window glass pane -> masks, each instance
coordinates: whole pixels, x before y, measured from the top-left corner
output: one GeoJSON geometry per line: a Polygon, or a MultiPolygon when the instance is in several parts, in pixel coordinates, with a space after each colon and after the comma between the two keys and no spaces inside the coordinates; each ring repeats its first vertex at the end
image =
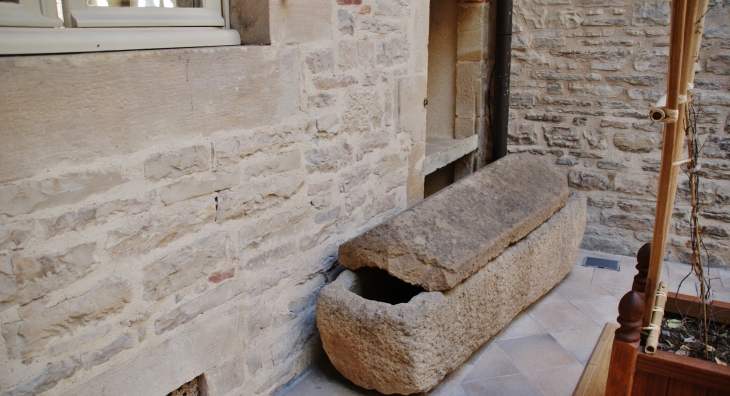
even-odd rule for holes
{"type": "Polygon", "coordinates": [[[56,0],[56,5],[57,15],[63,22],[64,18],[64,15],[62,5],[62,0],[56,0]]]}
{"type": "MultiPolygon", "coordinates": [[[[170,8],[198,8],[202,7],[202,0],[87,0],[87,4],[90,6],[107,7],[147,7],[170,8]]],[[[1,1],[7,1],[5,0],[0,0],[1,1]]]]}

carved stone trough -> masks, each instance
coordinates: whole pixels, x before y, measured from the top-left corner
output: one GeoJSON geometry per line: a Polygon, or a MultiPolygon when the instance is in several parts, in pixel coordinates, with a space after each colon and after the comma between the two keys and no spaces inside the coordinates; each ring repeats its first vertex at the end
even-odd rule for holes
{"type": "Polygon", "coordinates": [[[410,394],[429,390],[508,324],[516,315],[551,289],[569,273],[576,260],[585,225],[585,200],[581,195],[569,194],[565,176],[528,153],[505,157],[342,245],[339,252],[340,263],[347,268],[335,281],[323,288],[317,302],[317,323],[325,351],[336,369],[357,385],[387,394],[410,394]]]}

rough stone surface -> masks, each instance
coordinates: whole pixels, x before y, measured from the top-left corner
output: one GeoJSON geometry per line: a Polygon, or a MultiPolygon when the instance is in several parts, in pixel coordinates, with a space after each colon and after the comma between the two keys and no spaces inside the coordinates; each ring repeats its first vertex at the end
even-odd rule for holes
{"type": "Polygon", "coordinates": [[[220,192],[217,199],[216,218],[216,223],[222,223],[228,220],[235,219],[258,212],[272,207],[279,206],[285,201],[293,196],[301,187],[303,183],[300,177],[292,175],[290,176],[280,176],[266,181],[248,185],[242,185],[234,189],[225,190],[220,192]]]}
{"type": "Polygon", "coordinates": [[[235,137],[219,140],[214,143],[215,159],[217,165],[223,167],[237,164],[242,160],[254,154],[262,151],[277,150],[287,147],[296,141],[297,128],[286,127],[284,128],[266,129],[261,131],[257,131],[239,137],[235,137]]]}
{"type": "Polygon", "coordinates": [[[145,178],[155,181],[165,178],[177,177],[196,172],[204,171],[209,169],[209,165],[211,153],[211,148],[203,146],[194,146],[170,153],[160,154],[152,157],[145,162],[145,178]]]}
{"type": "Polygon", "coordinates": [[[99,172],[87,172],[67,175],[54,179],[39,181],[30,181],[0,186],[0,215],[14,216],[28,213],[45,208],[71,204],[79,202],[93,194],[103,192],[128,181],[117,171],[101,171],[99,172]]]}
{"type": "Polygon", "coordinates": [[[352,270],[362,267],[377,267],[406,282],[432,290],[449,290],[472,274],[503,251],[508,245],[520,239],[548,218],[566,203],[568,189],[561,174],[530,154],[508,156],[458,182],[426,201],[394,217],[340,246],[339,263],[352,270]]]}
{"type": "Polygon", "coordinates": [[[186,200],[192,198],[213,193],[213,192],[229,188],[238,184],[241,176],[240,172],[227,173],[225,172],[218,172],[201,179],[193,177],[188,178],[164,187],[159,192],[161,200],[167,205],[186,200]]]}
{"type": "Polygon", "coordinates": [[[128,334],[124,334],[108,345],[97,351],[86,353],[81,356],[81,364],[85,369],[89,369],[95,366],[102,364],[110,359],[115,355],[124,350],[132,348],[134,344],[133,340],[128,334]]]}
{"type": "Polygon", "coordinates": [[[21,305],[43,296],[52,291],[66,286],[90,272],[98,261],[95,256],[96,243],[89,243],[77,246],[65,252],[31,256],[20,252],[13,254],[11,259],[12,275],[0,272],[0,278],[5,286],[0,292],[0,302],[6,303],[17,300],[21,305]]]}
{"type": "Polygon", "coordinates": [[[173,329],[190,321],[209,310],[217,307],[246,290],[244,282],[228,282],[218,287],[214,290],[206,294],[180,306],[167,313],[155,321],[155,331],[157,335],[173,329]]]}
{"type": "Polygon", "coordinates": [[[158,300],[175,292],[182,288],[191,284],[196,280],[210,273],[219,266],[220,262],[226,259],[226,235],[222,233],[216,233],[208,237],[152,263],[144,268],[144,299],[150,301],[158,300]]]}
{"type": "Polygon", "coordinates": [[[53,387],[60,381],[73,375],[79,367],[80,363],[77,358],[54,363],[45,368],[41,374],[29,381],[17,385],[3,392],[3,396],[29,396],[38,394],[53,387]]]}
{"type": "Polygon", "coordinates": [[[74,212],[68,212],[61,215],[40,220],[40,224],[44,229],[46,238],[51,238],[58,235],[73,231],[81,231],[88,227],[103,224],[115,217],[130,216],[149,211],[153,205],[157,194],[151,192],[139,199],[135,198],[131,199],[120,199],[94,206],[86,207],[74,212]]]}
{"type": "Polygon", "coordinates": [[[357,272],[345,271],[331,284],[323,288],[317,303],[317,324],[324,348],[331,362],[346,378],[367,389],[375,389],[383,393],[411,394],[430,390],[446,375],[463,363],[473,352],[502,329],[520,312],[548,291],[570,271],[576,259],[585,226],[585,199],[574,194],[565,206],[542,225],[508,248],[454,288],[445,292],[436,291],[419,293],[408,302],[394,305],[362,298],[364,281],[357,272]]]}
{"type": "MultiPolygon", "coordinates": [[[[605,198],[613,205],[599,209],[608,216],[623,214],[644,215],[642,207],[635,205],[616,206],[616,202],[635,198],[653,200],[656,193],[663,125],[648,121],[647,110],[666,92],[670,1],[617,1],[573,0],[568,4],[545,0],[531,1],[515,2],[511,84],[509,153],[526,151],[543,156],[544,160],[560,166],[567,175],[571,188],[583,191],[592,199],[605,198]],[[532,138],[532,130],[542,131],[532,138]],[[555,149],[563,149],[561,155],[555,154],[555,149]]],[[[730,180],[730,172],[718,166],[730,157],[730,142],[727,137],[730,127],[730,23],[730,6],[716,1],[707,14],[692,100],[702,108],[696,119],[703,144],[703,177],[716,183],[715,192],[703,194],[708,210],[723,212],[730,201],[718,194],[730,180]]],[[[645,239],[644,231],[627,232],[625,228],[601,223],[599,215],[589,217],[589,227],[584,248],[633,255],[645,239]]],[[[715,263],[730,263],[730,244],[713,236],[715,263]]],[[[668,244],[667,257],[673,260],[686,260],[683,243],[668,244]]],[[[670,228],[670,238],[677,240],[688,238],[687,227],[679,225],[679,217],[670,228]]],[[[721,219],[704,218],[708,229],[722,226],[721,219]]],[[[683,193],[678,195],[676,206],[687,206],[683,193]]],[[[680,173],[680,185],[687,177],[680,173]]]]}
{"type": "Polygon", "coordinates": [[[116,257],[127,256],[142,253],[147,253],[155,249],[161,248],[176,240],[181,238],[190,233],[196,232],[208,224],[212,223],[216,214],[215,202],[200,200],[159,214],[155,216],[145,216],[129,222],[122,227],[114,229],[108,232],[105,248],[116,257]]]}
{"type": "Polygon", "coordinates": [[[45,308],[41,302],[24,305],[20,310],[19,314],[23,321],[2,325],[2,332],[8,347],[9,355],[16,358],[25,357],[43,348],[51,337],[65,334],[86,323],[104,318],[108,315],[120,311],[131,298],[131,281],[124,279],[111,277],[104,280],[97,286],[83,295],[66,300],[51,308],[45,308]]]}
{"type": "MultiPolygon", "coordinates": [[[[165,395],[203,374],[209,396],[276,394],[281,387],[305,373],[321,351],[314,320],[315,297],[331,275],[338,245],[422,199],[427,59],[428,5],[404,0],[290,0],[274,2],[244,0],[233,9],[236,28],[266,31],[266,45],[252,45],[5,57],[0,59],[0,100],[3,114],[0,132],[0,325],[2,329],[0,367],[10,375],[0,376],[0,394],[109,395],[165,395]]],[[[459,52],[484,66],[486,19],[470,19],[477,46],[459,52]]],[[[484,116],[484,102],[472,99],[471,116],[484,116]]],[[[470,119],[473,133],[485,122],[470,119]]],[[[486,12],[488,4],[463,7],[486,12]]]]}

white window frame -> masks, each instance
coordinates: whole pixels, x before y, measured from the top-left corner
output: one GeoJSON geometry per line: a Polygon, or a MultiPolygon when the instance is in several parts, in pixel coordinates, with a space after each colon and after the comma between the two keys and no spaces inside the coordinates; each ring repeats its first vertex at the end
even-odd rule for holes
{"type": "Polygon", "coordinates": [[[196,26],[223,27],[225,23],[223,18],[220,0],[202,0],[202,8],[173,8],[151,7],[107,7],[87,6],[87,0],[63,0],[66,25],[70,27],[96,28],[107,27],[188,27],[196,26]]]}
{"type": "Polygon", "coordinates": [[[237,31],[228,29],[228,0],[202,0],[202,8],[104,7],[87,6],[87,0],[64,0],[64,12],[66,28],[60,28],[64,23],[57,15],[55,0],[20,0],[20,4],[0,2],[0,55],[11,55],[112,51],[125,50],[240,45],[240,37],[237,31]]]}
{"type": "Polygon", "coordinates": [[[63,26],[63,22],[57,17],[56,4],[55,0],[20,0],[19,4],[4,2],[0,2],[0,26],[33,27],[59,27],[63,26]]]}

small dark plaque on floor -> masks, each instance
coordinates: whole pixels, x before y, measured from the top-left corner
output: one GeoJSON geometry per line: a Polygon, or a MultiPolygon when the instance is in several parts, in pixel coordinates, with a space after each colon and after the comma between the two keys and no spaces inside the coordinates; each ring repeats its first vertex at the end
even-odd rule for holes
{"type": "Polygon", "coordinates": [[[583,266],[590,267],[594,267],[608,269],[616,271],[620,271],[619,261],[617,260],[606,259],[594,257],[586,257],[585,262],[584,260],[583,266]]]}

